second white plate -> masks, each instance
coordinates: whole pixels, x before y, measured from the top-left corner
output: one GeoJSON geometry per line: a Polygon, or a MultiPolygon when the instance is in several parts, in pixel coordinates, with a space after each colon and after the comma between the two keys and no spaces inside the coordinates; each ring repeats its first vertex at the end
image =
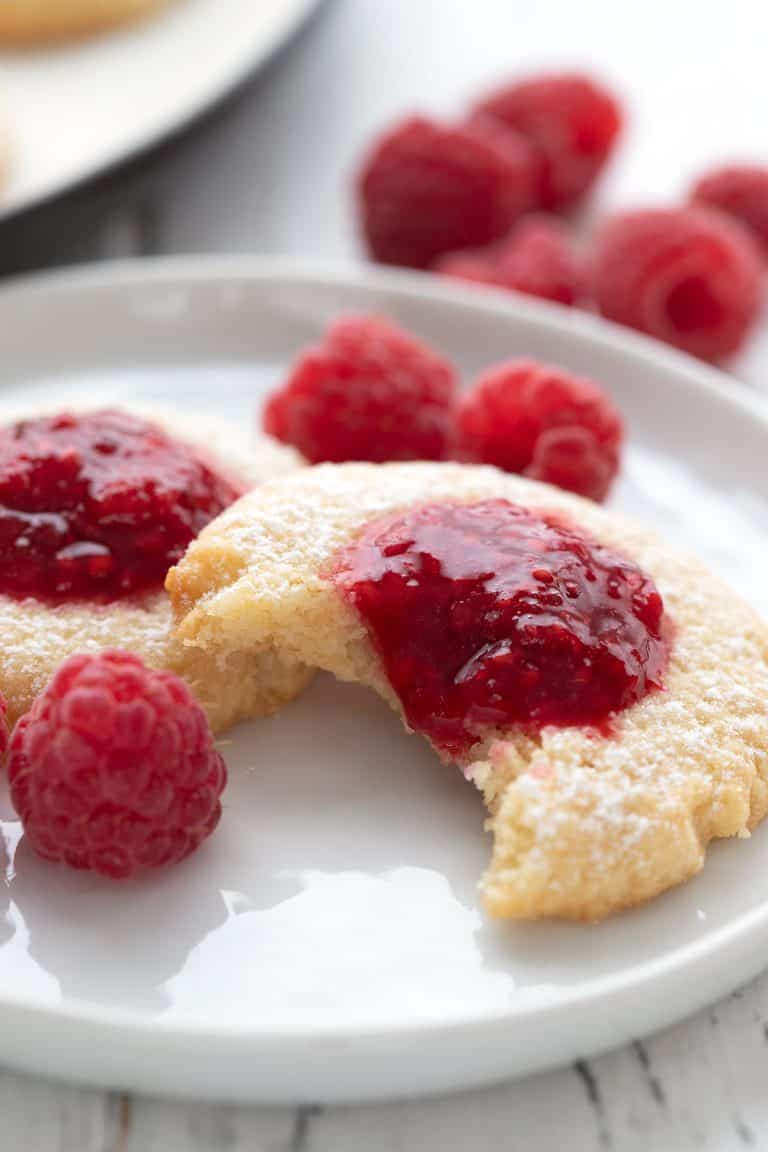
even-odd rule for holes
{"type": "Polygon", "coordinates": [[[319,0],[180,0],[148,20],[83,41],[31,51],[0,52],[0,126],[8,138],[8,177],[0,193],[0,218],[29,207],[62,191],[152,144],[205,110],[269,57],[316,6],[319,0]]]}

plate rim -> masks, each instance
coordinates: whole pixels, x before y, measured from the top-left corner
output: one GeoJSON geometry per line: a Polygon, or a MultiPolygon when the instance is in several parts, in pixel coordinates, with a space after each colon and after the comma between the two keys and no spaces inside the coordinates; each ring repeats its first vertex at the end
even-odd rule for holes
{"type": "MultiPolygon", "coordinates": [[[[768,898],[716,930],[659,958],[635,964],[617,974],[596,977],[576,992],[562,992],[544,1004],[533,1001],[504,1009],[478,1010],[443,1021],[423,1020],[363,1027],[352,1025],[262,1028],[257,1022],[169,1021],[160,1016],[144,1019],[124,1009],[86,1001],[70,1004],[41,1004],[32,997],[10,995],[0,988],[0,1028],[5,1015],[24,1014],[51,1028],[97,1028],[100,1042],[112,1044],[125,1034],[152,1042],[156,1059],[175,1054],[182,1044],[235,1043],[263,1057],[272,1049],[348,1045],[351,1041],[370,1052],[395,1040],[439,1048],[449,1034],[466,1044],[472,1035],[490,1038],[520,1023],[569,1011],[606,1011],[618,996],[630,1000],[637,1010],[650,984],[658,1003],[673,990],[680,998],[671,1009],[645,1011],[647,1031],[680,1020],[712,999],[710,984],[720,988],[719,997],[765,968],[761,945],[768,944],[768,898]],[[712,967],[727,949],[738,954],[725,985],[715,979],[712,967]]],[[[0,311],[27,297],[74,295],[147,287],[206,288],[252,282],[379,290],[403,301],[414,300],[518,320],[548,332],[557,327],[586,346],[598,344],[643,365],[667,371],[759,421],[768,434],[768,405],[748,387],[721,370],[595,316],[536,300],[516,298],[500,291],[439,281],[427,273],[375,268],[355,262],[315,261],[277,256],[226,255],[136,259],[25,274],[0,285],[0,311]]],[[[234,1087],[232,1099],[297,1099],[302,1091],[288,1094],[270,1090],[262,1097],[258,1086],[234,1087]]],[[[326,1099],[357,1099],[408,1093],[384,1091],[323,1092],[326,1099]]],[[[462,1076],[454,1083],[441,1084],[443,1088],[488,1082],[493,1076],[462,1076]]],[[[599,1051],[619,1041],[596,1038],[583,1046],[586,1052],[599,1051]]],[[[172,1077],[157,1084],[156,1091],[185,1092],[184,1084],[169,1085],[172,1077]]],[[[526,1065],[528,1071],[562,1061],[562,1057],[526,1065]]],[[[125,1083],[125,1073],[110,1082],[125,1083]]],[[[60,1075],[79,1075],[63,1068],[60,1075]]],[[[143,1092],[155,1087],[141,1082],[143,1092]]]]}
{"type": "Polygon", "coordinates": [[[238,280],[300,282],[311,285],[368,286],[403,298],[456,305],[467,311],[512,316],[545,331],[554,325],[585,343],[594,343],[667,372],[687,374],[701,387],[727,403],[733,402],[768,425],[768,400],[728,370],[727,366],[708,363],[670,345],[589,311],[487,285],[463,284],[457,279],[437,276],[429,272],[373,264],[359,258],[321,258],[265,253],[191,253],[129,256],[116,259],[84,261],[17,273],[0,280],[0,301],[33,293],[56,291],[64,295],[84,290],[92,291],[177,281],[179,286],[238,280]]]}

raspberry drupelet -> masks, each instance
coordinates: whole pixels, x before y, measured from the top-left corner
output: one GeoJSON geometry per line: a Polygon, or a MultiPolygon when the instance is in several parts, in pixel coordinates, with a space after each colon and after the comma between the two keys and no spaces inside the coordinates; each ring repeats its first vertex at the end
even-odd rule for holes
{"type": "Polygon", "coordinates": [[[138,657],[126,652],[107,651],[93,655],[74,655],[64,662],[48,686],[17,724],[11,737],[8,767],[11,798],[33,849],[46,859],[118,879],[145,869],[176,862],[191,854],[214,830],[221,816],[220,797],[226,782],[226,766],[215,748],[205,715],[182,680],[172,673],[147,669],[138,657]]]}
{"type": "Polygon", "coordinates": [[[373,143],[358,172],[357,189],[363,234],[373,258],[383,263],[427,269],[441,254],[461,248],[488,244],[506,233],[514,221],[533,206],[535,170],[530,146],[519,136],[486,123],[479,126],[443,123],[416,115],[397,124],[373,143]]]}
{"type": "Polygon", "coordinates": [[[763,268],[760,252],[746,229],[720,213],[697,207],[637,211],[610,218],[603,226],[596,239],[593,270],[594,288],[598,306],[605,317],[665,341],[704,360],[719,361],[739,352],[757,317],[761,303],[763,268]]]}
{"type": "Polygon", "coordinates": [[[429,347],[380,318],[364,315],[341,318],[331,325],[321,342],[300,356],[284,384],[273,393],[266,405],[263,421],[265,432],[296,447],[311,462],[378,461],[443,458],[450,433],[456,381],[453,367],[429,347]]]}
{"type": "Polygon", "coordinates": [[[458,457],[469,461],[493,464],[502,469],[561,487],[595,500],[604,499],[619,468],[623,435],[622,419],[611,399],[595,381],[570,375],[561,368],[518,359],[488,369],[458,401],[456,447],[458,457]]]}

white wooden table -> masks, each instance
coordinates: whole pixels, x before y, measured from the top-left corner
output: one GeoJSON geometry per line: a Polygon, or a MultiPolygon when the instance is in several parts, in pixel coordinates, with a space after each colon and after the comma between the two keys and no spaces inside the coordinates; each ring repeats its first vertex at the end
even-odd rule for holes
{"type": "MultiPolygon", "coordinates": [[[[449,112],[490,80],[522,67],[554,62],[591,64],[625,91],[633,113],[623,154],[600,193],[607,204],[678,195],[692,172],[709,161],[742,154],[766,158],[768,5],[762,0],[733,0],[729,6],[688,0],[329,0],[298,40],[258,78],[184,137],[60,202],[0,227],[0,274],[74,261],[182,251],[266,251],[332,257],[357,255],[349,205],[349,170],[371,131],[395,112],[418,106],[449,112]]],[[[351,1108],[243,1109],[157,1102],[53,1085],[0,1072],[0,1150],[10,1152],[417,1152],[563,1151],[678,1152],[768,1147],[768,976],[673,1030],[601,1058],[516,1083],[442,1100],[351,1108]]],[[[743,366],[744,374],[760,385],[768,341],[762,338],[743,366]]]]}

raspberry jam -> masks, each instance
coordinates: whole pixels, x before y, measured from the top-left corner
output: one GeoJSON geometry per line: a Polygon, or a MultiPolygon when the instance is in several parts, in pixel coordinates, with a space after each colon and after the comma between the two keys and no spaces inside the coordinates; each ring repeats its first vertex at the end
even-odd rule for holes
{"type": "Polygon", "coordinates": [[[174,440],[151,423],[120,411],[106,410],[76,415],[65,413],[0,427],[0,592],[18,598],[111,600],[142,591],[161,588],[168,568],[180,559],[187,545],[207,523],[242,493],[237,487],[206,464],[189,445],[174,440]]]}
{"type": "Polygon", "coordinates": [[[554,519],[498,499],[470,505],[430,504],[375,520],[336,558],[331,579],[363,619],[411,727],[426,734],[443,753],[460,760],[483,733],[516,725],[539,729],[545,725],[605,727],[614,713],[640,700],[649,690],[661,687],[669,652],[663,629],[664,603],[652,580],[633,563],[554,519]]]}

